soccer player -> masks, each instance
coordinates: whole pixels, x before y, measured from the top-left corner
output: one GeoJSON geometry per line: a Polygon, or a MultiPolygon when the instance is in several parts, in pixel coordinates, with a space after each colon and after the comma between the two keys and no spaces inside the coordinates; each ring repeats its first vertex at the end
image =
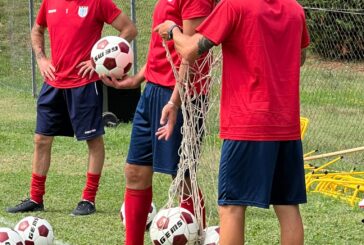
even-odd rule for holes
{"type": "Polygon", "coordinates": [[[87,215],[95,212],[95,199],[104,162],[105,152],[103,138],[104,130],[102,120],[102,84],[92,66],[90,55],[93,44],[100,39],[104,23],[110,24],[118,31],[120,36],[130,41],[136,36],[137,32],[133,22],[110,0],[86,0],[82,1],[62,0],[43,0],[31,33],[32,46],[35,53],[40,72],[45,82],[40,92],[37,104],[37,116],[34,143],[34,152],[30,192],[30,197],[14,207],[8,208],[7,211],[12,213],[44,210],[43,197],[45,193],[45,183],[50,164],[52,143],[55,136],[75,136],[78,140],[86,141],[88,146],[88,164],[86,184],[83,191],[81,200],[73,211],[72,215],[87,215]],[[47,57],[45,52],[44,35],[46,29],[48,29],[50,40],[51,58],[47,57]]]}
{"type": "MultiPolygon", "coordinates": [[[[220,244],[228,245],[244,244],[244,228],[246,207],[251,206],[267,208],[272,204],[280,224],[281,236],[281,244],[303,244],[304,238],[303,226],[298,204],[306,203],[306,198],[302,146],[300,136],[300,115],[299,94],[300,67],[305,61],[305,49],[310,43],[303,8],[294,0],[259,1],[253,0],[242,1],[232,0],[221,0],[210,16],[196,29],[197,33],[191,37],[184,35],[173,21],[167,21],[154,29],[165,39],[173,38],[176,50],[185,59],[191,62],[204,52],[216,45],[222,44],[223,62],[220,126],[220,137],[224,140],[222,150],[219,173],[218,198],[220,222],[220,244]]],[[[169,129],[163,128],[160,133],[161,137],[169,129]]]]}
{"type": "MultiPolygon", "coordinates": [[[[152,199],[152,180],[154,172],[176,175],[179,159],[178,150],[180,146],[182,137],[180,130],[182,123],[182,116],[179,108],[180,104],[172,103],[179,94],[173,91],[176,82],[170,65],[166,57],[166,52],[158,33],[152,33],[147,60],[147,62],[137,74],[119,81],[112,77],[112,79],[102,76],[104,83],[119,89],[139,87],[143,81],[147,81],[135,113],[127,162],[125,166],[126,188],[124,197],[126,217],[126,236],[125,245],[143,245],[145,226],[152,199]],[[160,125],[161,110],[167,111],[177,118],[174,133],[167,141],[159,141],[155,134],[160,125]]],[[[204,18],[210,14],[214,5],[214,0],[158,0],[153,13],[153,28],[168,19],[172,19],[181,26],[186,35],[192,35],[204,18]]],[[[181,61],[174,49],[173,42],[167,42],[174,64],[178,67],[181,61]]],[[[183,198],[181,206],[193,212],[193,203],[192,198],[183,198]]]]}

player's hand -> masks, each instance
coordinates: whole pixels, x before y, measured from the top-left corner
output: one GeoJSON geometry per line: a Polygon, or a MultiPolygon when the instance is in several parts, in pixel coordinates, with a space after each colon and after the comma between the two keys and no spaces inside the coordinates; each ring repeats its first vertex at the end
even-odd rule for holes
{"type": "Polygon", "coordinates": [[[178,111],[178,107],[176,105],[168,103],[164,107],[162,111],[160,122],[162,126],[157,130],[156,135],[158,138],[158,140],[168,140],[171,136],[173,133],[174,127],[176,123],[178,111]]]}
{"type": "Polygon", "coordinates": [[[54,66],[52,65],[51,60],[45,57],[44,57],[40,59],[37,59],[38,65],[40,72],[40,73],[44,80],[48,79],[53,81],[54,79],[55,81],[55,74],[54,74],[56,70],[54,66]]]}
{"type": "Polygon", "coordinates": [[[141,82],[137,80],[135,76],[131,76],[125,75],[122,79],[118,79],[114,76],[111,73],[110,76],[105,76],[107,75],[103,74],[99,76],[101,77],[100,78],[106,86],[115,87],[113,88],[120,89],[131,89],[138,88],[141,84],[141,82]]]}
{"type": "Polygon", "coordinates": [[[166,20],[166,21],[161,24],[160,24],[154,28],[153,32],[158,32],[159,35],[165,40],[169,40],[168,31],[171,26],[175,25],[175,22],[168,20],[166,20]]]}
{"type": "Polygon", "coordinates": [[[79,64],[78,64],[76,68],[80,68],[79,69],[78,75],[81,75],[82,79],[83,78],[88,74],[89,74],[89,78],[91,78],[95,71],[93,66],[91,60],[87,60],[89,61],[84,61],[79,64]]]}

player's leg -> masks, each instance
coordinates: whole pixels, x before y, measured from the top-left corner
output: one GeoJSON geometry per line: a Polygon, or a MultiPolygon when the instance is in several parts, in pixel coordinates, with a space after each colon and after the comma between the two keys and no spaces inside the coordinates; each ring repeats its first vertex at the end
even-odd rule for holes
{"type": "Polygon", "coordinates": [[[53,141],[54,136],[48,136],[39,134],[35,134],[34,139],[34,152],[32,164],[32,174],[30,192],[30,199],[35,202],[39,204],[43,204],[43,196],[45,193],[45,187],[46,177],[50,166],[51,154],[51,149],[53,141]]]}
{"type": "Polygon", "coordinates": [[[221,153],[221,157],[219,169],[218,200],[220,215],[220,239],[223,239],[222,244],[243,244],[244,240],[244,225],[245,207],[252,206],[264,208],[268,208],[270,199],[271,187],[275,165],[273,159],[277,158],[278,143],[273,142],[239,141],[233,140],[224,140],[221,153]],[[233,228],[235,225],[237,229],[233,228]]]}
{"type": "Polygon", "coordinates": [[[142,245],[144,242],[144,236],[148,214],[151,206],[152,198],[152,179],[153,173],[152,166],[147,166],[132,164],[127,163],[124,169],[126,181],[126,186],[124,195],[125,211],[125,222],[126,226],[125,245],[142,245]]]}
{"type": "Polygon", "coordinates": [[[55,88],[45,83],[44,83],[40,92],[37,103],[37,113],[36,126],[34,140],[34,152],[32,164],[32,175],[30,189],[30,198],[26,199],[14,207],[6,209],[9,212],[16,212],[39,211],[44,209],[43,202],[43,197],[45,193],[45,188],[46,176],[49,170],[51,155],[51,149],[54,136],[73,136],[73,130],[68,115],[66,103],[63,96],[63,90],[55,88]]]}
{"type": "Polygon", "coordinates": [[[244,234],[245,220],[245,216],[246,206],[224,205],[219,207],[220,229],[220,241],[219,239],[220,244],[229,245],[233,245],[244,244],[244,234]]]}
{"type": "Polygon", "coordinates": [[[87,140],[88,150],[89,150],[88,161],[88,169],[86,175],[86,181],[85,186],[83,190],[82,197],[82,201],[78,205],[77,209],[72,213],[75,215],[83,215],[90,214],[96,211],[95,206],[95,200],[99,185],[99,183],[104,163],[105,152],[104,145],[103,136],[99,136],[94,139],[87,140]]]}
{"type": "Polygon", "coordinates": [[[148,82],[138,103],[134,116],[128,155],[124,171],[126,182],[126,186],[124,195],[125,215],[125,231],[126,229],[125,242],[126,245],[142,245],[144,242],[144,235],[146,227],[146,223],[152,200],[153,152],[152,139],[154,135],[152,133],[150,120],[151,108],[154,106],[150,100],[153,96],[153,86],[148,82]]]}
{"type": "Polygon", "coordinates": [[[304,174],[304,168],[302,146],[301,141],[283,141],[285,142],[280,142],[279,153],[277,160],[273,182],[271,198],[271,202],[273,205],[280,224],[281,236],[281,244],[304,244],[304,231],[301,217],[298,205],[306,202],[306,194],[304,174]]]}
{"type": "Polygon", "coordinates": [[[86,175],[86,183],[82,195],[82,199],[72,213],[74,215],[86,215],[94,213],[96,211],[95,204],[95,200],[104,163],[105,154],[103,136],[104,132],[104,128],[102,120],[102,103],[103,99],[102,86],[101,82],[97,81],[83,86],[66,90],[66,97],[70,119],[76,136],[77,140],[86,140],[89,152],[88,157],[88,167],[86,175]]]}
{"type": "Polygon", "coordinates": [[[281,245],[300,245],[304,244],[304,232],[303,225],[298,205],[274,205],[274,209],[277,216],[280,224],[281,238],[281,245]]]}

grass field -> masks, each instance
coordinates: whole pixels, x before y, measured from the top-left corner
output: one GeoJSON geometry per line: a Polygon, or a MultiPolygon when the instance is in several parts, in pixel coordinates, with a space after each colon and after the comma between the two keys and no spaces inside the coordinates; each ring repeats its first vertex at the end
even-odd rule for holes
{"type": "MultiPolygon", "coordinates": [[[[88,217],[73,217],[69,215],[80,198],[84,183],[87,160],[87,148],[85,144],[72,138],[56,138],[52,154],[52,162],[48,178],[45,199],[46,211],[41,213],[30,213],[47,219],[53,226],[56,238],[56,244],[88,245],[107,244],[114,245],[123,244],[124,230],[119,220],[119,211],[123,198],[124,190],[123,167],[128,148],[131,124],[122,124],[115,128],[107,128],[105,137],[106,151],[106,161],[96,202],[97,213],[88,217]]],[[[0,226],[12,226],[27,214],[7,214],[5,208],[28,196],[33,148],[33,135],[35,124],[35,99],[31,97],[27,5],[24,1],[8,0],[0,0],[0,28],[1,35],[0,44],[0,188],[2,195],[0,202],[0,226]]],[[[318,148],[321,153],[361,146],[364,141],[364,83],[363,64],[340,64],[320,61],[310,56],[302,72],[302,86],[301,91],[302,115],[311,119],[304,145],[306,152],[318,148]]],[[[305,228],[305,244],[363,244],[363,223],[364,213],[356,206],[350,207],[347,203],[315,193],[308,193],[308,204],[301,206],[305,228]]],[[[206,137],[203,156],[200,166],[199,181],[205,195],[208,220],[208,225],[218,225],[216,198],[217,180],[216,180],[221,141],[218,137],[218,100],[210,117],[210,130],[206,137]]],[[[251,208],[247,212],[246,244],[279,244],[279,228],[272,209],[266,210],[251,208]]],[[[151,1],[137,1],[138,27],[138,63],[140,68],[145,58],[148,46],[151,10],[155,0],[151,1]]],[[[154,202],[159,209],[165,204],[168,198],[167,192],[171,181],[170,176],[156,174],[154,180],[154,202]]],[[[364,153],[349,155],[332,168],[339,170],[364,170],[364,153]]],[[[149,234],[146,234],[146,244],[150,244],[149,234]]],[[[126,11],[128,2],[121,2],[126,11]]],[[[105,34],[113,34],[107,27],[105,34]]],[[[315,161],[319,166],[324,161],[315,161]]],[[[36,0],[36,6],[41,2],[36,0]]]]}
{"type": "MultiPolygon", "coordinates": [[[[123,164],[127,150],[131,125],[126,123],[114,128],[108,128],[105,136],[106,148],[106,161],[97,201],[97,214],[87,217],[71,217],[69,214],[79,200],[85,179],[86,159],[86,147],[84,143],[77,142],[71,138],[57,138],[54,143],[52,163],[47,182],[47,193],[45,197],[46,212],[29,214],[47,218],[53,226],[58,244],[73,244],[78,245],[95,244],[122,244],[124,233],[118,214],[123,197],[123,164]]],[[[0,225],[7,226],[13,224],[27,215],[23,214],[8,214],[4,210],[7,206],[12,205],[28,195],[31,168],[32,148],[32,141],[35,118],[35,100],[26,93],[15,93],[6,89],[0,88],[0,156],[0,183],[2,195],[0,202],[0,225]]],[[[308,204],[302,206],[302,210],[305,227],[306,244],[362,244],[362,234],[364,213],[357,207],[351,207],[344,202],[317,194],[309,193],[308,198],[308,204]]],[[[252,208],[248,210],[246,244],[279,244],[278,224],[272,210],[264,210],[252,208]]],[[[209,169],[214,171],[200,171],[200,183],[207,198],[208,223],[215,226],[218,222],[216,209],[216,174],[217,162],[205,161],[201,164],[201,169],[209,169]]],[[[159,209],[167,200],[167,192],[170,182],[169,176],[157,174],[154,181],[154,201],[159,209]]],[[[209,152],[205,153],[214,159],[218,159],[219,151],[218,147],[206,147],[209,152]]],[[[211,135],[207,140],[219,144],[215,136],[211,135]]],[[[149,239],[149,234],[146,234],[146,244],[150,244],[149,239]]]]}

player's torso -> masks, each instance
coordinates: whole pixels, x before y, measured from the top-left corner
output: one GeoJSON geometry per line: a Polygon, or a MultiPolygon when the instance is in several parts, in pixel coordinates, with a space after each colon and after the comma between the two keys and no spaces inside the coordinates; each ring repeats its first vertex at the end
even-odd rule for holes
{"type": "Polygon", "coordinates": [[[97,15],[97,7],[100,1],[96,0],[78,0],[73,1],[61,0],[47,0],[47,14],[46,16],[48,28],[51,31],[57,31],[57,34],[61,35],[65,35],[68,37],[78,36],[78,39],[82,39],[82,34],[97,31],[101,28],[103,23],[98,20],[97,15]]]}
{"type": "MultiPolygon", "coordinates": [[[[152,19],[152,23],[150,45],[148,55],[146,75],[147,80],[159,85],[173,88],[172,87],[175,85],[175,79],[172,71],[171,66],[166,57],[166,51],[163,46],[161,37],[155,32],[153,32],[153,28],[167,20],[171,20],[182,27],[182,19],[179,7],[179,0],[159,0],[156,4],[153,12],[152,19]]],[[[178,65],[179,61],[178,55],[175,51],[173,41],[166,42],[172,58],[174,64],[178,65]]]]}
{"type": "MultiPolygon", "coordinates": [[[[153,19],[150,44],[148,56],[146,73],[145,74],[147,79],[162,86],[173,87],[175,83],[175,79],[169,62],[166,57],[166,51],[163,46],[161,37],[157,33],[152,31],[156,26],[167,20],[170,20],[183,27],[183,20],[185,20],[207,16],[212,10],[213,4],[213,0],[160,0],[156,3],[152,19],[153,19]]],[[[173,41],[167,41],[166,43],[174,64],[178,67],[180,62],[178,55],[175,51],[173,41]]]]}
{"type": "Polygon", "coordinates": [[[302,11],[295,1],[290,0],[264,1],[249,1],[227,0],[237,13],[242,13],[236,19],[234,30],[223,43],[224,61],[224,80],[221,105],[221,130],[223,138],[253,140],[280,140],[297,139],[299,135],[299,63],[303,21],[302,16],[302,11]]]}
{"type": "Polygon", "coordinates": [[[49,83],[57,87],[72,87],[79,86],[98,79],[98,75],[94,75],[91,80],[85,78],[81,78],[77,73],[79,68],[75,68],[80,62],[89,60],[91,50],[94,43],[101,37],[101,33],[103,26],[103,22],[98,19],[98,8],[99,0],[77,0],[73,1],[59,0],[47,0],[46,13],[46,18],[47,26],[50,38],[51,48],[52,62],[56,69],[56,81],[49,83]]]}

